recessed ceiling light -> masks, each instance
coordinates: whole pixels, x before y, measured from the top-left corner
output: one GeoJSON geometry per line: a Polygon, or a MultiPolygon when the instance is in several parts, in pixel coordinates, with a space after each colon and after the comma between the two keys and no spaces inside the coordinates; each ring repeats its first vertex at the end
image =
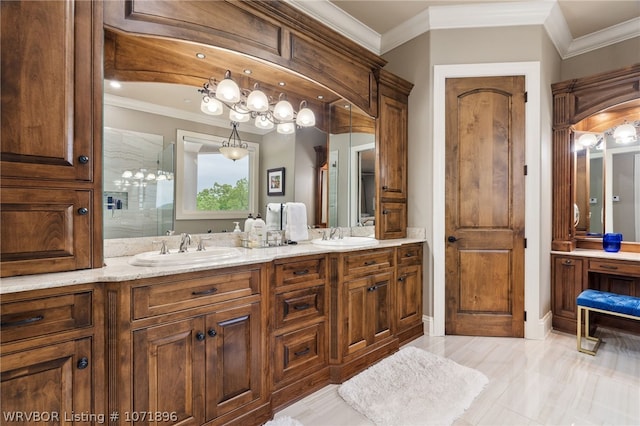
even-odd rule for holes
{"type": "Polygon", "coordinates": [[[321,100],[325,98],[324,97],[323,95],[319,95],[318,94],[317,99],[321,100]]]}
{"type": "Polygon", "coordinates": [[[244,71],[243,72],[248,75],[252,74],[252,71],[249,69],[244,69],[244,71]]]}
{"type": "Polygon", "coordinates": [[[117,81],[113,80],[109,83],[112,88],[116,88],[117,89],[122,87],[121,84],[117,81]]]}
{"type": "Polygon", "coordinates": [[[206,57],[207,56],[203,53],[200,52],[196,53],[196,57],[200,59],[205,59],[206,57]]]}
{"type": "Polygon", "coordinates": [[[285,82],[281,81],[277,84],[280,86],[283,87],[287,84],[285,82]]]}

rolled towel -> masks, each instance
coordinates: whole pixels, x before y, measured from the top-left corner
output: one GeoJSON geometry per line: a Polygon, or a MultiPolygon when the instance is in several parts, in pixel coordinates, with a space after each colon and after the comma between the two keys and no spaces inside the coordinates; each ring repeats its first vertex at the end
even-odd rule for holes
{"type": "Polygon", "coordinates": [[[304,203],[298,203],[290,202],[286,203],[287,219],[285,238],[292,241],[296,241],[308,240],[309,238],[307,223],[307,218],[306,207],[304,203]]]}

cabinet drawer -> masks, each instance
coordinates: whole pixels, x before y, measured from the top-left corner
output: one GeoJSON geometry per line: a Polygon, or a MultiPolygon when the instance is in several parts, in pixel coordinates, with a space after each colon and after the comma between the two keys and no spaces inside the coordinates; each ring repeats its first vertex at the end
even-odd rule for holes
{"type": "Polygon", "coordinates": [[[604,260],[593,260],[593,259],[589,261],[589,270],[591,271],[610,274],[628,275],[635,276],[640,276],[640,264],[633,264],[629,263],[619,262],[604,260]]]}
{"type": "Polygon", "coordinates": [[[275,341],[275,353],[274,380],[276,383],[297,375],[312,368],[321,368],[326,364],[325,323],[323,322],[306,328],[282,335],[276,336],[275,341]]]}
{"type": "Polygon", "coordinates": [[[323,317],[325,314],[325,285],[310,288],[278,294],[276,294],[276,319],[275,323],[277,328],[314,318],[323,317]]]}
{"type": "Polygon", "coordinates": [[[0,341],[4,343],[88,326],[92,325],[92,291],[61,295],[2,304],[0,341]]]}
{"type": "Polygon", "coordinates": [[[393,249],[374,250],[359,252],[352,254],[345,255],[344,260],[344,275],[348,275],[368,273],[374,272],[380,269],[388,268],[394,266],[394,253],[393,249]]]}
{"type": "Polygon", "coordinates": [[[324,283],[326,275],[326,264],[325,257],[316,258],[294,261],[290,261],[275,264],[275,283],[276,287],[304,283],[310,285],[324,283]]]}
{"type": "Polygon", "coordinates": [[[411,265],[422,264],[422,253],[423,253],[421,245],[410,245],[408,246],[402,246],[397,249],[397,262],[399,266],[411,265]]]}
{"type": "Polygon", "coordinates": [[[211,271],[209,276],[201,276],[180,279],[176,278],[169,282],[157,282],[133,289],[133,318],[138,319],[146,317],[160,315],[181,310],[248,296],[259,292],[260,284],[260,268],[242,271],[232,272],[221,272],[211,271]]]}

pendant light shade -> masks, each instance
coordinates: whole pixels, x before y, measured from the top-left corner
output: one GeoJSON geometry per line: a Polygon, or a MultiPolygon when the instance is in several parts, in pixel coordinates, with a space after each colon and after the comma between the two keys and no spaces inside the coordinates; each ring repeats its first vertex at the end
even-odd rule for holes
{"type": "Polygon", "coordinates": [[[627,144],[635,142],[637,140],[637,136],[635,127],[631,124],[626,122],[616,128],[613,135],[616,143],[621,144],[627,144]]]}
{"type": "Polygon", "coordinates": [[[277,125],[277,133],[282,134],[291,134],[295,133],[295,126],[292,122],[288,122],[286,123],[282,123],[277,125]]]}
{"type": "Polygon", "coordinates": [[[216,98],[222,101],[231,103],[235,103],[240,101],[240,90],[238,85],[231,78],[231,74],[229,70],[227,70],[224,79],[217,84],[215,95],[216,98]]]}
{"type": "Polygon", "coordinates": [[[296,124],[302,127],[310,127],[315,125],[315,116],[312,110],[309,109],[306,105],[307,105],[306,101],[302,101],[300,107],[299,111],[296,118],[296,124]]]}
{"type": "Polygon", "coordinates": [[[274,117],[278,120],[283,121],[288,121],[293,120],[294,115],[294,111],[291,103],[284,99],[281,99],[275,106],[273,112],[274,117]]]}
{"type": "Polygon", "coordinates": [[[248,95],[246,103],[248,109],[252,111],[261,112],[265,112],[269,110],[269,101],[265,93],[259,90],[257,82],[252,92],[248,95]]]}
{"type": "Polygon", "coordinates": [[[255,126],[260,129],[264,129],[266,130],[271,129],[274,127],[274,123],[267,118],[267,117],[260,115],[256,117],[255,122],[255,126]]]}
{"type": "Polygon", "coordinates": [[[219,100],[212,98],[207,97],[202,99],[201,106],[201,111],[209,115],[221,115],[223,112],[223,104],[219,100]]]}

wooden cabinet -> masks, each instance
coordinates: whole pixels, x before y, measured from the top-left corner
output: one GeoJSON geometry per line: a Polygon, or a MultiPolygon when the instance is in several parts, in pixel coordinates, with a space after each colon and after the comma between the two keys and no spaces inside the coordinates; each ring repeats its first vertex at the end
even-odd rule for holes
{"type": "Polygon", "coordinates": [[[331,256],[331,326],[330,349],[331,381],[340,383],[374,362],[398,349],[398,341],[393,335],[395,331],[394,317],[395,285],[395,248],[382,248],[342,253],[331,256]]]}
{"type": "Polygon", "coordinates": [[[327,315],[328,286],[327,255],[301,257],[290,259],[281,259],[274,261],[271,282],[271,312],[274,328],[271,332],[272,354],[272,405],[275,409],[302,397],[329,383],[327,315]]]}
{"type": "Polygon", "coordinates": [[[37,291],[2,295],[1,329],[2,343],[0,350],[1,389],[3,412],[3,424],[19,424],[45,422],[54,424],[82,422],[80,418],[75,416],[81,413],[104,415],[104,380],[101,314],[93,309],[99,296],[91,285],[49,291],[37,291]]]}
{"type": "Polygon", "coordinates": [[[1,275],[6,276],[61,271],[102,266],[101,212],[100,191],[102,116],[102,6],[101,2],[59,0],[44,2],[16,1],[1,3],[2,22],[0,51],[2,75],[1,156],[1,201],[2,242],[1,275]]]}
{"type": "Polygon", "coordinates": [[[396,252],[397,256],[396,290],[395,305],[396,334],[401,344],[420,336],[424,333],[424,328],[422,320],[422,265],[423,249],[421,244],[414,244],[399,247],[396,252]]]}
{"type": "Polygon", "coordinates": [[[380,74],[379,89],[379,113],[376,132],[376,198],[379,204],[376,210],[376,238],[383,239],[402,238],[406,236],[407,218],[407,174],[408,152],[408,97],[413,85],[406,81],[383,70],[380,74]]]}
{"type": "Polygon", "coordinates": [[[108,332],[118,343],[109,347],[109,375],[117,379],[118,387],[109,388],[110,411],[129,412],[158,412],[169,417],[169,424],[225,424],[232,421],[241,424],[260,424],[270,417],[268,380],[264,373],[267,369],[266,305],[262,300],[267,274],[265,265],[258,264],[239,267],[146,279],[107,285],[108,332]]]}
{"type": "Polygon", "coordinates": [[[556,329],[575,333],[576,328],[577,314],[576,299],[582,290],[586,288],[586,261],[581,258],[573,256],[560,256],[552,255],[552,295],[551,299],[553,316],[552,321],[552,325],[556,329]]]}

